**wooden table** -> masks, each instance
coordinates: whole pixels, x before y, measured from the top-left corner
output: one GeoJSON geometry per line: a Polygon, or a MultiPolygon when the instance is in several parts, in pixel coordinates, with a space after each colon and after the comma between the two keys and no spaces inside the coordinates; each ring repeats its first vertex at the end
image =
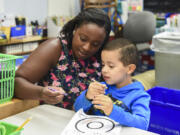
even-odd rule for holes
{"type": "Polygon", "coordinates": [[[2,119],[15,114],[19,113],[34,107],[39,105],[39,101],[37,100],[22,100],[14,98],[15,99],[11,99],[13,100],[2,104],[0,104],[0,119],[2,119]]]}

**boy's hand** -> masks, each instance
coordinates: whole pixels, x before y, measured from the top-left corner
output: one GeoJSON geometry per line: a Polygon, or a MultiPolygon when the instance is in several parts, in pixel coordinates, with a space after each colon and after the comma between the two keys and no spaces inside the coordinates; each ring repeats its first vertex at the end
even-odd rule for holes
{"type": "Polygon", "coordinates": [[[86,96],[86,98],[90,100],[94,99],[95,96],[100,94],[104,94],[105,92],[106,85],[105,87],[105,85],[95,81],[91,83],[90,84],[87,91],[86,96]]]}
{"type": "Polygon", "coordinates": [[[98,109],[102,110],[108,117],[111,113],[113,108],[113,103],[110,97],[109,97],[105,95],[99,95],[95,96],[95,97],[92,102],[93,105],[94,103],[94,107],[97,109],[98,109]]]}

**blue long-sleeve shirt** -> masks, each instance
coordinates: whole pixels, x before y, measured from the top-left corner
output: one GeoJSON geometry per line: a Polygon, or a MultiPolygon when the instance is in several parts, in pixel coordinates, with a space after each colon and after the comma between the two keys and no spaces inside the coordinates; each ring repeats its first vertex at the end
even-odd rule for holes
{"type": "MultiPolygon", "coordinates": [[[[121,88],[116,88],[116,86],[114,85],[109,85],[105,83],[108,88],[105,92],[105,95],[109,95],[112,99],[114,101],[113,108],[111,113],[108,117],[114,120],[122,125],[139,128],[142,129],[147,130],[148,126],[149,126],[150,114],[149,101],[150,103],[150,95],[145,91],[143,86],[140,82],[136,81],[134,82],[121,88]]],[[[83,108],[84,112],[88,112],[93,105],[86,97],[85,95],[86,95],[87,90],[82,92],[80,96],[75,100],[74,107],[75,111],[77,111],[82,108],[83,108]]],[[[100,111],[95,110],[94,109],[93,114],[98,115],[103,115],[105,114],[100,111]]]]}

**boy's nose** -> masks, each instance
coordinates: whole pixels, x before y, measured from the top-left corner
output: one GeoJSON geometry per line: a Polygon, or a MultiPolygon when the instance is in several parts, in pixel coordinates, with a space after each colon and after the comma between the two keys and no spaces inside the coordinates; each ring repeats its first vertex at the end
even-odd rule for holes
{"type": "Polygon", "coordinates": [[[102,73],[106,73],[107,72],[107,68],[105,67],[102,68],[102,73]]]}

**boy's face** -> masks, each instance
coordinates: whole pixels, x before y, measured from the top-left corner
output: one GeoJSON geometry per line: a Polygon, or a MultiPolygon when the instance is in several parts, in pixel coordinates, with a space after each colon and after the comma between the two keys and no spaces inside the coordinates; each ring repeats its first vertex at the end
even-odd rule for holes
{"type": "Polygon", "coordinates": [[[102,62],[102,73],[103,77],[107,84],[114,85],[114,84],[119,88],[124,86],[128,84],[129,78],[129,68],[128,66],[124,66],[122,62],[121,62],[119,58],[120,58],[119,50],[120,52],[119,48],[118,50],[103,50],[101,54],[102,62]]]}

